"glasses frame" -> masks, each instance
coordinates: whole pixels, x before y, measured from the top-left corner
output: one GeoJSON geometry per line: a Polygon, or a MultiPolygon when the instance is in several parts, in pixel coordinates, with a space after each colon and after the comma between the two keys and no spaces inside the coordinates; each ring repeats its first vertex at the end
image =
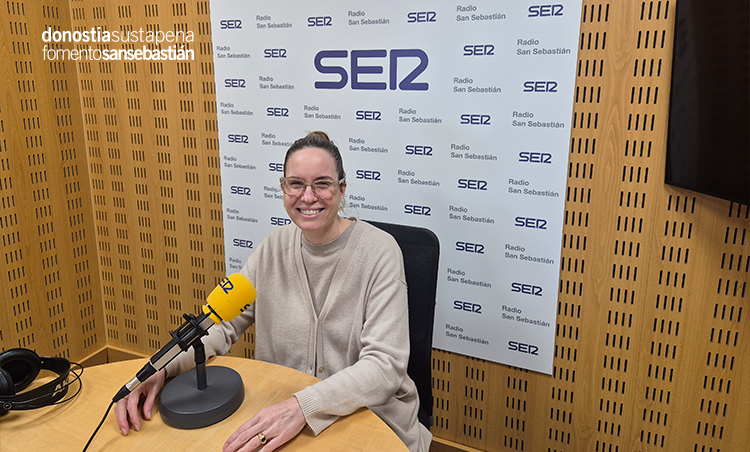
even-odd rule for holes
{"type": "Polygon", "coordinates": [[[336,191],[329,197],[322,197],[316,192],[314,184],[319,181],[331,181],[339,191],[341,187],[345,183],[345,179],[340,179],[337,184],[334,178],[326,177],[319,178],[311,182],[295,177],[281,177],[279,180],[282,190],[286,196],[297,198],[302,197],[306,191],[308,186],[310,186],[313,194],[320,200],[329,200],[336,196],[336,191]],[[285,182],[290,180],[299,181],[304,184],[302,191],[297,195],[289,194],[284,190],[285,182]]]}

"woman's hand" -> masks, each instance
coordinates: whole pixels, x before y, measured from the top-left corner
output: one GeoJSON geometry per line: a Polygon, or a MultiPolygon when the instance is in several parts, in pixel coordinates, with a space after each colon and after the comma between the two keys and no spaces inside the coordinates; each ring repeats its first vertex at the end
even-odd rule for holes
{"type": "Polygon", "coordinates": [[[141,427],[141,422],[139,412],[139,403],[142,396],[146,398],[143,404],[143,416],[145,420],[150,420],[152,416],[152,411],[155,400],[164,386],[166,371],[163,369],[150,377],[144,382],[134,389],[128,396],[123,399],[119,400],[115,406],[115,412],[117,423],[120,428],[123,435],[128,435],[131,423],[137,432],[141,427]]]}
{"type": "Polygon", "coordinates": [[[306,426],[306,421],[296,397],[292,397],[286,400],[261,410],[233,433],[224,445],[223,452],[230,452],[240,451],[245,452],[256,451],[263,447],[263,452],[271,452],[295,437],[306,426]],[[261,444],[261,438],[265,438],[265,444],[261,444]]]}

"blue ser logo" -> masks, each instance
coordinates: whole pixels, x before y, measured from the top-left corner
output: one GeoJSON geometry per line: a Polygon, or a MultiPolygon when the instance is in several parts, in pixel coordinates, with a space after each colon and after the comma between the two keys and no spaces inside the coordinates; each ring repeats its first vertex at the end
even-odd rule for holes
{"type": "Polygon", "coordinates": [[[234,238],[232,244],[236,247],[253,249],[253,242],[249,240],[244,239],[234,238]]]}
{"type": "Polygon", "coordinates": [[[365,170],[356,170],[356,179],[380,181],[381,179],[381,171],[365,170]]]}
{"type": "Polygon", "coordinates": [[[515,221],[514,225],[517,227],[521,227],[526,228],[547,230],[547,220],[539,218],[525,217],[518,216],[520,217],[515,217],[515,221]]]}
{"type": "Polygon", "coordinates": [[[482,114],[462,114],[460,118],[461,118],[460,124],[465,125],[491,125],[491,116],[482,114]]]}
{"type": "Polygon", "coordinates": [[[436,22],[436,11],[422,11],[420,12],[409,12],[407,15],[407,23],[417,23],[436,22]]]}
{"type": "Polygon", "coordinates": [[[433,156],[433,149],[431,146],[421,145],[408,145],[404,148],[406,149],[405,154],[408,155],[433,156]]]}
{"type": "Polygon", "coordinates": [[[278,117],[289,117],[289,110],[288,108],[276,107],[268,107],[267,110],[267,116],[278,117]]]}
{"type": "Polygon", "coordinates": [[[226,79],[225,78],[224,83],[225,88],[245,88],[246,86],[246,81],[243,79],[226,79]]]}
{"type": "Polygon", "coordinates": [[[367,111],[359,110],[355,112],[356,120],[379,121],[381,120],[381,111],[367,111]]]}
{"type": "Polygon", "coordinates": [[[240,134],[229,134],[228,137],[228,142],[230,143],[234,143],[249,144],[249,139],[248,135],[240,134]]]}
{"type": "Polygon", "coordinates": [[[230,192],[231,194],[244,195],[251,195],[251,189],[250,187],[240,186],[231,186],[230,188],[230,192]]]}
{"type": "Polygon", "coordinates": [[[264,49],[264,58],[287,58],[287,50],[282,48],[280,49],[264,49]]]}
{"type": "Polygon", "coordinates": [[[528,10],[529,12],[528,17],[542,17],[563,16],[563,9],[565,7],[561,4],[548,4],[546,5],[534,5],[529,7],[528,10]]]}
{"type": "Polygon", "coordinates": [[[485,247],[484,244],[459,241],[456,244],[456,251],[461,251],[471,253],[480,254],[484,254],[485,247]]]}
{"type": "Polygon", "coordinates": [[[479,190],[486,191],[488,185],[487,181],[482,180],[466,179],[458,179],[458,188],[464,189],[479,190]]]}
{"type": "Polygon", "coordinates": [[[494,56],[495,45],[491,44],[486,44],[482,45],[465,45],[463,48],[464,51],[463,56],[494,56]]]}
{"type": "MultiPolygon", "coordinates": [[[[358,90],[384,90],[423,91],[427,91],[430,86],[427,82],[414,82],[427,68],[429,59],[426,53],[420,49],[393,49],[389,52],[383,48],[373,50],[351,50],[351,60],[349,65],[351,72],[351,89],[358,90]],[[387,61],[388,83],[381,81],[360,81],[360,74],[383,74],[387,69],[380,65],[365,66],[359,61],[366,58],[369,60],[389,57],[387,61]],[[398,68],[399,60],[410,59],[419,59],[416,67],[399,81],[399,73],[398,68]]],[[[316,89],[343,89],[349,82],[349,74],[345,66],[331,65],[323,65],[324,60],[331,59],[342,59],[349,58],[349,52],[345,50],[322,50],[315,55],[314,64],[317,71],[322,74],[338,74],[339,81],[316,81],[314,85],[316,89]]]]}
{"type": "Polygon", "coordinates": [[[227,29],[242,29],[242,21],[239,19],[235,19],[233,20],[221,20],[220,23],[220,29],[224,30],[227,29]]]}

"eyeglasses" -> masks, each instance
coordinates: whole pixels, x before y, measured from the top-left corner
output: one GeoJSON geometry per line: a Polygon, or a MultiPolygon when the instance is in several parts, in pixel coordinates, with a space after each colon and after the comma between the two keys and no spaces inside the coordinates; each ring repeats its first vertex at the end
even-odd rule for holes
{"type": "Polygon", "coordinates": [[[343,179],[337,182],[330,178],[320,178],[312,182],[308,182],[302,179],[291,177],[281,177],[280,181],[283,192],[287,195],[293,197],[301,197],[306,190],[307,186],[311,186],[314,195],[321,200],[327,200],[334,197],[339,186],[346,181],[343,179]]]}

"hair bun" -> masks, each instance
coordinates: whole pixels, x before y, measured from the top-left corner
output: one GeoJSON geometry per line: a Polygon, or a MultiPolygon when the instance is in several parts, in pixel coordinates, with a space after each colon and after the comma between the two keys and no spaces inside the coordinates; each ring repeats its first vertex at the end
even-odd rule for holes
{"type": "Polygon", "coordinates": [[[327,141],[331,141],[329,137],[325,132],[321,131],[314,131],[308,133],[308,136],[312,136],[324,139],[327,141]]]}

